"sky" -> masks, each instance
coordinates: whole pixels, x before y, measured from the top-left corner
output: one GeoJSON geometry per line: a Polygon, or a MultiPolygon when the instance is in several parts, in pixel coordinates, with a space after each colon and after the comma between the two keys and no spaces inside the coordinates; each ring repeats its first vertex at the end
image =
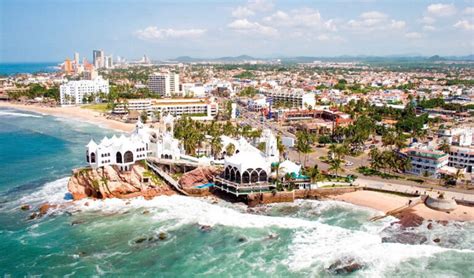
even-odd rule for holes
{"type": "Polygon", "coordinates": [[[61,61],[77,52],[83,57],[91,59],[93,49],[103,49],[107,55],[121,56],[131,60],[140,58],[145,54],[152,59],[170,59],[180,56],[188,56],[206,58],[226,56],[248,55],[265,58],[291,56],[388,55],[468,55],[474,53],[474,0],[442,1],[410,0],[355,0],[290,1],[276,0],[215,1],[177,0],[160,1],[141,0],[0,0],[0,62],[36,62],[61,61]]]}

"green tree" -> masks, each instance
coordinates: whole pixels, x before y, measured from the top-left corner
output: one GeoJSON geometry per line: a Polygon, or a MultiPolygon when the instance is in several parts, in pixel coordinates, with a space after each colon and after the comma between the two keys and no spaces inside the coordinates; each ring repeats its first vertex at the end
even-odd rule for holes
{"type": "Polygon", "coordinates": [[[140,118],[142,123],[146,123],[148,118],[148,115],[146,111],[142,111],[140,115],[140,118]]]}

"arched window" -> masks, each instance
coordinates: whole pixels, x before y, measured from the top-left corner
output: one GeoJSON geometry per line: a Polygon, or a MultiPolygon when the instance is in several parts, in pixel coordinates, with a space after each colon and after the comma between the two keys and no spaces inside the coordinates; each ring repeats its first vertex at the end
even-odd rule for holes
{"type": "Polygon", "coordinates": [[[236,183],[241,183],[241,175],[239,171],[237,169],[235,176],[236,174],[236,180],[235,178],[236,183]]]}
{"type": "Polygon", "coordinates": [[[251,183],[255,183],[258,182],[259,178],[259,175],[257,171],[255,170],[254,169],[251,173],[251,179],[250,177],[251,183]]]}
{"type": "Polygon", "coordinates": [[[224,174],[224,178],[228,180],[229,180],[230,176],[230,168],[228,165],[225,169],[224,174]]]}
{"type": "Polygon", "coordinates": [[[265,181],[263,182],[267,181],[268,177],[266,172],[263,170],[262,170],[259,175],[259,181],[265,181]]]}
{"type": "Polygon", "coordinates": [[[119,152],[117,152],[116,155],[116,163],[123,163],[122,156],[123,155],[119,152]]]}
{"type": "Polygon", "coordinates": [[[235,181],[236,177],[235,175],[235,171],[232,167],[232,169],[230,169],[230,176],[229,180],[231,181],[235,181]]]}
{"type": "Polygon", "coordinates": [[[91,155],[91,163],[95,163],[96,161],[96,156],[94,152],[92,152],[91,155]]]}
{"type": "Polygon", "coordinates": [[[86,160],[88,164],[90,161],[89,153],[87,149],[86,152],[86,160]]]}
{"type": "Polygon", "coordinates": [[[125,163],[129,163],[133,162],[133,153],[131,151],[127,151],[126,153],[125,151],[124,157],[124,161],[125,163]]]}
{"type": "Polygon", "coordinates": [[[242,177],[242,183],[249,183],[250,181],[250,175],[248,171],[244,171],[246,172],[243,172],[242,177]]]}

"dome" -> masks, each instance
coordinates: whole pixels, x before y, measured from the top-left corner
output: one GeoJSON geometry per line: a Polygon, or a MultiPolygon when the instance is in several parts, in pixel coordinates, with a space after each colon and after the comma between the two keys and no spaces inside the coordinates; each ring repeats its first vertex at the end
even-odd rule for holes
{"type": "Polygon", "coordinates": [[[289,174],[294,173],[298,174],[300,171],[301,170],[301,166],[289,160],[285,160],[279,164],[279,175],[282,176],[283,176],[289,173],[289,174]]]}
{"type": "Polygon", "coordinates": [[[230,157],[225,157],[225,166],[229,165],[237,168],[242,171],[251,168],[255,169],[260,168],[264,169],[268,171],[271,166],[259,152],[242,151],[230,157]]]}
{"type": "Polygon", "coordinates": [[[440,196],[437,198],[429,196],[428,196],[425,201],[425,205],[430,208],[436,210],[447,212],[452,211],[456,209],[457,205],[456,201],[453,199],[445,199],[444,197],[440,196]]]}

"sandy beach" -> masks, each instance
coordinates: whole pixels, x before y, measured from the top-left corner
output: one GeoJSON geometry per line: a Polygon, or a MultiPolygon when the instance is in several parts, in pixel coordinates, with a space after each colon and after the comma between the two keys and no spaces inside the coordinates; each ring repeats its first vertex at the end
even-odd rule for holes
{"type": "MultiPolygon", "coordinates": [[[[393,194],[389,194],[380,192],[366,190],[354,191],[356,192],[346,193],[341,195],[333,196],[331,199],[343,201],[357,205],[368,207],[385,212],[389,211],[407,204],[409,197],[405,197],[393,194]]],[[[411,212],[427,220],[444,221],[474,221],[474,207],[471,207],[459,205],[455,210],[449,213],[434,210],[427,207],[423,204],[419,204],[410,209],[411,212]]]]}
{"type": "Polygon", "coordinates": [[[110,119],[106,119],[101,113],[87,109],[79,107],[54,107],[42,106],[34,104],[29,105],[16,103],[4,102],[0,102],[0,107],[4,107],[27,111],[67,118],[89,123],[98,125],[102,127],[116,130],[120,131],[129,132],[133,130],[134,124],[125,123],[110,119]]]}

